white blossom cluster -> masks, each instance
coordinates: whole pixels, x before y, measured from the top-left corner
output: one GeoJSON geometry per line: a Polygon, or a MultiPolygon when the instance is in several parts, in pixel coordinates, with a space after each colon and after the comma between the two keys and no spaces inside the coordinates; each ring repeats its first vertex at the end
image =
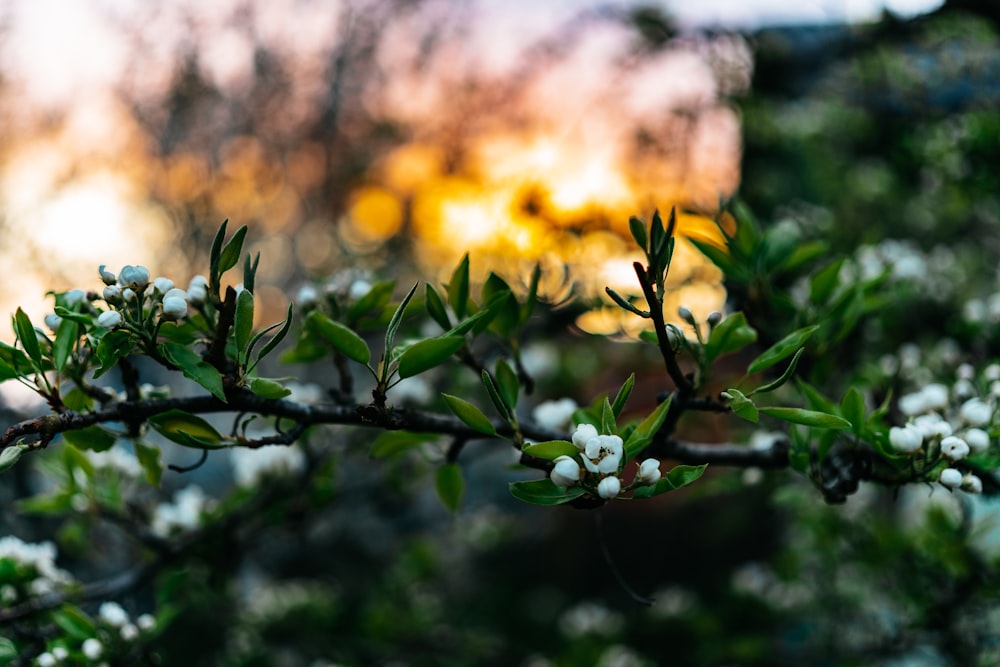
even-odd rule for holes
{"type": "MultiPolygon", "coordinates": [[[[592,424],[578,424],[571,440],[580,452],[575,456],[560,456],[555,459],[550,478],[555,485],[562,487],[569,487],[579,483],[588,475],[592,480],[597,480],[596,491],[601,498],[609,500],[619,495],[622,491],[623,487],[620,475],[624,460],[624,444],[620,436],[600,434],[592,424]]],[[[654,485],[660,478],[659,461],[648,457],[639,466],[633,485],[654,485]]]]}
{"type": "Polygon", "coordinates": [[[950,386],[933,382],[924,385],[916,391],[901,396],[898,402],[899,409],[908,419],[904,425],[892,427],[889,432],[889,442],[895,450],[905,454],[927,454],[942,457],[949,465],[940,472],[938,482],[951,489],[960,488],[970,493],[982,493],[982,479],[971,473],[963,473],[952,465],[972,455],[983,454],[993,445],[992,433],[1000,391],[1000,364],[990,364],[979,375],[971,365],[963,364],[958,369],[956,381],[950,386]]]}
{"type": "Polygon", "coordinates": [[[177,491],[173,497],[174,503],[161,503],[155,508],[151,523],[151,529],[154,534],[164,537],[168,536],[175,532],[182,532],[194,529],[200,525],[202,513],[208,508],[209,499],[201,488],[195,485],[190,485],[177,491]]]}
{"type": "Polygon", "coordinates": [[[369,293],[372,287],[371,278],[367,272],[352,269],[339,272],[330,277],[321,288],[311,283],[304,284],[299,289],[295,300],[301,309],[306,310],[314,308],[318,305],[321,294],[326,296],[345,297],[352,301],[356,301],[369,293]]]}
{"type": "MultiPolygon", "coordinates": [[[[100,276],[105,285],[101,297],[111,308],[98,316],[97,323],[106,329],[114,329],[124,325],[128,314],[136,313],[143,317],[147,313],[158,312],[160,321],[175,321],[187,316],[189,304],[196,307],[204,303],[207,297],[208,280],[200,274],[192,278],[186,290],[177,288],[171,279],[161,276],[151,280],[149,272],[144,266],[124,265],[117,275],[106,269],[104,264],[98,268],[100,276]]],[[[53,314],[46,317],[46,324],[53,329],[59,325],[59,317],[53,314]]],[[[72,303],[71,296],[80,290],[74,290],[66,294],[67,303],[72,303]]]]}
{"type": "Polygon", "coordinates": [[[569,427],[574,413],[579,407],[572,398],[562,398],[557,400],[549,400],[538,404],[532,411],[532,418],[537,425],[554,430],[562,430],[569,427]]]}
{"type": "Polygon", "coordinates": [[[951,248],[943,245],[936,246],[926,253],[910,239],[886,239],[875,245],[863,245],[858,248],[851,263],[845,263],[842,282],[849,282],[854,279],[850,274],[856,272],[860,280],[870,280],[886,274],[890,282],[904,283],[913,287],[921,294],[943,301],[951,298],[956,286],[964,282],[962,267],[951,248]]]}
{"type": "MultiPolygon", "coordinates": [[[[28,592],[32,595],[43,595],[53,591],[56,587],[72,583],[71,575],[55,566],[56,548],[53,542],[27,543],[15,536],[0,537],[0,562],[8,561],[27,570],[30,579],[27,583],[28,592]]],[[[0,601],[4,606],[16,603],[21,597],[18,588],[11,583],[5,583],[0,589],[0,601]]]]}
{"type": "MultiPolygon", "coordinates": [[[[100,634],[105,641],[97,637],[86,638],[78,648],[79,654],[92,663],[106,656],[108,644],[121,642],[130,643],[135,642],[144,634],[148,634],[156,628],[156,619],[150,614],[142,614],[133,620],[125,609],[118,602],[108,601],[100,605],[96,619],[103,628],[100,634]]],[[[59,665],[73,665],[81,663],[71,655],[67,646],[59,645],[53,647],[37,656],[34,664],[39,667],[55,667],[59,665]]],[[[109,664],[103,662],[99,665],[109,664]]]]}
{"type": "Polygon", "coordinates": [[[305,457],[301,449],[295,446],[277,445],[272,445],[252,449],[248,448],[236,448],[231,451],[230,458],[236,483],[241,487],[251,488],[267,477],[297,473],[304,470],[306,462],[305,457]]]}

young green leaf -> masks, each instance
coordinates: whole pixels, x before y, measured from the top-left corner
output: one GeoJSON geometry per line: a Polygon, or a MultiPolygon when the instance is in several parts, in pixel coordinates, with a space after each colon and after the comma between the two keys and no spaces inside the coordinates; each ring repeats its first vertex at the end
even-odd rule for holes
{"type": "Polygon", "coordinates": [[[549,478],[539,480],[511,482],[509,488],[512,495],[521,501],[537,505],[550,506],[569,502],[585,494],[585,490],[578,486],[563,488],[555,485],[549,478]]]}
{"type": "Polygon", "coordinates": [[[192,446],[192,441],[207,447],[215,447],[226,446],[223,440],[223,436],[210,424],[199,416],[183,411],[174,409],[150,417],[147,421],[155,430],[168,439],[181,445],[192,446]]]}
{"type": "Polygon", "coordinates": [[[516,409],[520,387],[517,375],[511,367],[503,358],[497,360],[495,368],[495,376],[499,392],[504,400],[505,404],[509,407],[512,412],[516,409]]]}
{"type": "Polygon", "coordinates": [[[225,219],[221,224],[213,240],[210,253],[210,265],[211,273],[213,278],[217,277],[221,253],[226,234],[226,230],[228,223],[228,219],[225,219]]]}
{"type": "Polygon", "coordinates": [[[633,498],[642,499],[651,497],[687,486],[701,477],[707,467],[707,463],[698,466],[682,465],[675,466],[668,474],[664,476],[654,485],[638,487],[633,493],[633,498]]]}
{"type": "Polygon", "coordinates": [[[12,444],[5,447],[0,453],[0,472],[3,472],[9,469],[15,465],[26,448],[18,444],[12,444]]]}
{"type": "Polygon", "coordinates": [[[620,415],[630,395],[635,383],[635,373],[632,373],[619,390],[614,400],[611,405],[612,411],[616,420],[620,415]]]}
{"type": "Polygon", "coordinates": [[[533,457],[548,460],[553,460],[561,456],[574,456],[580,452],[573,443],[561,440],[554,440],[536,443],[525,446],[522,452],[533,457]]]}
{"type": "Polygon", "coordinates": [[[96,452],[102,452],[111,448],[117,441],[117,435],[98,425],[92,425],[81,429],[66,431],[62,433],[63,437],[67,442],[81,450],[88,450],[96,452]]]}
{"type": "Polygon", "coordinates": [[[419,284],[415,283],[400,303],[394,312],[387,327],[385,339],[385,347],[384,353],[387,359],[393,348],[393,342],[396,334],[401,323],[404,312],[419,284]]]}
{"type": "Polygon", "coordinates": [[[291,395],[292,391],[275,380],[266,378],[256,377],[250,381],[249,387],[250,391],[261,398],[272,399],[278,399],[291,395]]]}
{"type": "Polygon", "coordinates": [[[731,314],[713,329],[704,347],[705,358],[710,363],[723,354],[737,351],[757,340],[757,332],[748,325],[742,311],[731,314]]]}
{"type": "Polygon", "coordinates": [[[53,363],[57,371],[62,371],[72,351],[73,344],[77,341],[79,332],[79,325],[71,319],[62,319],[57,328],[53,345],[53,363]]]}
{"type": "Polygon", "coordinates": [[[161,457],[162,452],[160,448],[155,446],[145,444],[139,441],[134,441],[134,450],[138,461],[144,472],[147,482],[153,486],[159,486],[162,477],[163,467],[161,457]]]}
{"type": "Polygon", "coordinates": [[[659,404],[656,409],[641,422],[629,436],[624,445],[626,460],[630,460],[634,458],[651,443],[656,433],[662,425],[672,402],[672,397],[668,397],[665,401],[659,404]]]}
{"type": "Polygon", "coordinates": [[[651,314],[647,311],[641,310],[614,290],[609,287],[605,287],[605,291],[609,296],[618,306],[627,311],[644,318],[649,318],[651,314]]]}
{"type": "Polygon", "coordinates": [[[401,378],[411,377],[442,364],[465,344],[465,338],[460,336],[448,336],[423,340],[409,346],[399,357],[398,371],[401,378]]]}
{"type": "Polygon", "coordinates": [[[172,364],[176,367],[187,377],[200,385],[222,401],[226,401],[222,378],[218,370],[202,359],[199,355],[189,348],[172,342],[165,342],[158,346],[160,353],[172,364]]]}
{"type": "Polygon", "coordinates": [[[97,633],[97,629],[91,619],[80,608],[64,602],[60,607],[51,613],[50,617],[53,622],[69,636],[79,641],[94,637],[97,633]]]}
{"type": "Polygon", "coordinates": [[[800,348],[795,354],[785,371],[776,379],[750,392],[747,396],[751,396],[758,393],[765,393],[775,390],[783,385],[790,379],[794,372],[798,362],[804,351],[804,348],[800,348]]]}
{"type": "Polygon", "coordinates": [[[402,430],[397,431],[385,431],[373,442],[370,454],[372,458],[379,459],[391,457],[421,445],[435,438],[434,434],[418,433],[402,430]]]}
{"type": "Polygon", "coordinates": [[[238,294],[236,307],[234,327],[234,334],[238,357],[242,360],[248,359],[249,355],[248,344],[252,334],[254,314],[254,298],[251,290],[245,289],[238,294]]]}
{"type": "Polygon", "coordinates": [[[29,316],[19,307],[16,312],[13,319],[13,328],[27,356],[35,363],[36,367],[41,367],[42,361],[42,354],[35,329],[30,320],[29,316]]]}
{"type": "Polygon", "coordinates": [[[520,323],[524,324],[532,314],[537,303],[539,286],[541,274],[541,269],[540,264],[536,262],[533,270],[525,303],[521,305],[520,323]]]}
{"type": "MultiPolygon", "coordinates": [[[[277,333],[265,344],[257,358],[258,362],[265,357],[284,339],[288,332],[292,323],[293,309],[293,305],[290,301],[285,320],[281,323],[281,327],[277,333]]],[[[250,353],[262,336],[269,332],[276,325],[272,325],[258,333],[249,343],[248,349],[250,353]]]]}
{"type": "Polygon", "coordinates": [[[342,324],[331,319],[318,310],[312,310],[306,318],[306,326],[310,327],[335,349],[343,354],[348,358],[362,364],[367,364],[370,359],[370,351],[366,342],[352,330],[342,324]]]}
{"type": "Polygon", "coordinates": [[[846,258],[841,258],[831,262],[821,269],[817,271],[810,281],[809,299],[812,304],[825,304],[830,298],[840,283],[839,281],[841,268],[846,258]]]}
{"type": "Polygon", "coordinates": [[[515,415],[508,406],[501,395],[498,387],[497,387],[493,378],[485,368],[481,373],[482,382],[493,405],[502,418],[507,422],[511,422],[515,415]]]}
{"type": "Polygon", "coordinates": [[[496,435],[495,428],[486,415],[475,406],[461,398],[448,394],[442,393],[442,396],[445,400],[449,408],[461,421],[471,428],[486,435],[496,435]]]}
{"type": "Polygon", "coordinates": [[[259,265],[260,257],[260,252],[257,252],[255,257],[253,259],[249,253],[245,256],[243,276],[243,283],[245,290],[252,292],[254,291],[256,273],[259,265]]]}
{"type": "Polygon", "coordinates": [[[446,331],[452,327],[450,319],[443,301],[437,290],[428,282],[425,287],[425,308],[430,316],[442,329],[446,331]]]}
{"type": "Polygon", "coordinates": [[[218,264],[218,272],[220,276],[229,270],[236,266],[242,253],[242,249],[248,227],[245,225],[240,227],[223,249],[220,254],[218,264]]]}
{"type": "Polygon", "coordinates": [[[453,272],[448,287],[448,293],[449,301],[456,316],[460,319],[464,318],[467,312],[467,307],[469,295],[469,254],[466,252],[462,259],[453,272]]]}
{"type": "Polygon", "coordinates": [[[757,423],[759,419],[758,409],[748,397],[738,390],[731,388],[723,392],[723,396],[728,398],[730,402],[730,407],[734,414],[752,423],[757,423]]]}
{"type": "Polygon", "coordinates": [[[648,238],[646,228],[646,224],[640,219],[634,216],[629,218],[629,224],[630,232],[633,238],[642,250],[646,252],[648,248],[648,238]]]}
{"type": "Polygon", "coordinates": [[[101,364],[94,372],[94,379],[98,378],[115,366],[119,359],[126,357],[132,352],[135,340],[128,331],[119,329],[105,333],[99,343],[96,350],[96,355],[101,364]]]}
{"type": "Polygon", "coordinates": [[[822,412],[797,408],[783,407],[759,407],[760,413],[792,423],[818,428],[824,428],[836,430],[851,428],[851,423],[839,416],[822,412]]]}
{"type": "Polygon", "coordinates": [[[865,423],[865,401],[861,392],[856,387],[852,386],[845,392],[840,405],[841,414],[845,419],[851,423],[852,430],[855,434],[860,436],[865,423]]]}
{"type": "Polygon", "coordinates": [[[606,395],[601,402],[601,424],[599,432],[603,434],[613,435],[617,435],[617,425],[615,415],[612,407],[606,395]]]}
{"type": "Polygon", "coordinates": [[[747,372],[752,374],[770,367],[791,355],[801,348],[808,340],[815,331],[819,329],[819,324],[799,329],[787,335],[760,355],[749,364],[747,372]]]}
{"type": "Polygon", "coordinates": [[[446,508],[453,513],[457,512],[461,504],[465,489],[465,485],[461,470],[456,463],[447,463],[440,466],[436,472],[435,487],[439,498],[446,508]]]}

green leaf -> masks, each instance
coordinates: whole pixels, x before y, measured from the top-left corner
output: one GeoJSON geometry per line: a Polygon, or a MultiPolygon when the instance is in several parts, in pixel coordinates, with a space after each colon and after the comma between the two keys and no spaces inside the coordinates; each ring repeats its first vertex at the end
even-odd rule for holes
{"type": "Polygon", "coordinates": [[[392,280],[377,281],[369,290],[369,291],[351,304],[347,313],[347,321],[353,322],[370,313],[379,314],[390,303],[396,282],[392,280]]]}
{"type": "Polygon", "coordinates": [[[26,355],[20,350],[0,341],[0,382],[7,380],[25,376],[30,366],[30,362],[26,355]]]}
{"type": "Polygon", "coordinates": [[[651,443],[653,438],[663,423],[669,410],[673,397],[669,397],[659,404],[656,409],[641,422],[629,436],[624,445],[626,460],[630,460],[634,458],[651,443]]]}
{"type": "Polygon", "coordinates": [[[54,308],[54,313],[64,320],[70,320],[81,324],[88,325],[92,323],[93,319],[90,315],[86,315],[67,308],[62,306],[56,305],[54,308]]]}
{"type": "Polygon", "coordinates": [[[757,340],[757,332],[748,325],[742,311],[731,314],[714,328],[704,346],[705,357],[709,363],[724,354],[737,351],[757,340]]]}
{"type": "Polygon", "coordinates": [[[601,420],[599,430],[601,434],[617,435],[617,425],[613,409],[606,395],[601,401],[601,420]]]}
{"type": "Polygon", "coordinates": [[[771,382],[761,386],[751,392],[750,395],[769,392],[775,390],[783,385],[790,379],[794,372],[798,362],[804,351],[804,348],[800,348],[795,354],[785,371],[778,378],[771,382]]]}
{"type": "Polygon", "coordinates": [[[707,467],[707,463],[698,466],[680,465],[676,466],[666,475],[662,477],[656,484],[637,488],[633,493],[633,498],[640,499],[651,497],[687,486],[701,477],[707,467]]]}
{"type": "Polygon", "coordinates": [[[388,458],[421,445],[435,438],[435,434],[429,434],[400,430],[398,431],[384,431],[373,443],[370,454],[372,458],[379,459],[388,458]]]}
{"type": "Polygon", "coordinates": [[[62,432],[64,440],[81,450],[88,450],[96,452],[102,452],[111,448],[117,441],[117,435],[110,431],[98,425],[94,425],[79,429],[62,432]]]}
{"type": "Polygon", "coordinates": [[[549,478],[539,480],[523,481],[510,483],[509,488],[512,495],[519,500],[537,505],[550,506],[569,502],[585,494],[585,490],[578,486],[563,488],[555,485],[549,478]]]}
{"type": "Polygon", "coordinates": [[[370,359],[370,350],[365,341],[352,330],[344,325],[331,319],[318,310],[312,310],[306,318],[306,326],[310,327],[331,345],[335,349],[350,359],[362,364],[367,364],[370,359]]]}
{"type": "Polygon", "coordinates": [[[16,312],[13,319],[13,328],[27,356],[34,362],[36,367],[40,368],[42,361],[42,352],[38,341],[37,334],[27,314],[19,307],[16,312]]]}
{"type": "Polygon", "coordinates": [[[630,232],[633,238],[642,250],[646,253],[648,246],[648,240],[646,228],[646,224],[640,219],[634,216],[629,218],[629,224],[630,232]]]}
{"type": "Polygon", "coordinates": [[[20,654],[16,644],[11,640],[4,637],[0,637],[0,664],[9,664],[18,658],[20,654]]]}
{"type": "Polygon", "coordinates": [[[220,276],[237,265],[241,256],[244,239],[247,233],[247,226],[245,225],[240,227],[220,253],[218,263],[218,272],[220,276]]]}
{"type": "Polygon", "coordinates": [[[461,470],[456,463],[447,463],[442,465],[437,469],[435,483],[435,487],[439,498],[446,508],[453,513],[458,511],[465,491],[465,485],[461,470]]]}
{"type": "Polygon", "coordinates": [[[520,387],[517,375],[511,367],[503,358],[497,360],[495,368],[495,376],[499,392],[512,413],[516,409],[520,387]]]}
{"type": "Polygon", "coordinates": [[[831,262],[817,272],[810,280],[810,290],[809,299],[812,304],[824,304],[829,300],[839,284],[840,270],[846,258],[841,258],[831,262]]]}
{"type": "Polygon", "coordinates": [[[801,243],[779,263],[775,270],[778,272],[790,272],[812,263],[816,259],[828,255],[830,250],[828,243],[821,241],[812,241],[801,243]]]}
{"type": "Polygon", "coordinates": [[[536,458],[548,460],[553,460],[561,456],[575,456],[580,452],[573,443],[562,440],[551,440],[527,445],[522,451],[526,454],[536,458]]]}
{"type": "Polygon", "coordinates": [[[116,365],[119,359],[126,357],[132,352],[135,340],[129,332],[122,329],[108,332],[101,338],[96,351],[96,355],[101,364],[95,371],[94,378],[98,378],[116,365]]]}
{"type": "Polygon", "coordinates": [[[238,359],[245,360],[249,357],[248,345],[253,331],[254,309],[254,298],[250,290],[244,289],[238,294],[235,313],[234,334],[238,359]]]}
{"type": "Polygon", "coordinates": [[[430,316],[442,329],[446,331],[450,329],[452,325],[443,301],[437,290],[428,282],[425,287],[425,308],[430,316]]]}
{"type": "Polygon", "coordinates": [[[73,494],[69,491],[55,494],[38,495],[16,501],[15,505],[18,512],[34,515],[45,516],[56,516],[65,514],[71,511],[73,494]]]}
{"type": "MultiPolygon", "coordinates": [[[[309,363],[323,358],[328,355],[328,349],[320,340],[318,335],[304,327],[300,332],[294,346],[283,351],[279,358],[282,363],[309,363]]],[[[264,355],[263,349],[260,357],[264,355]]]]}
{"type": "Polygon", "coordinates": [[[641,310],[625,298],[609,287],[605,287],[605,291],[608,295],[618,306],[627,311],[644,318],[649,318],[651,314],[647,311],[641,310]]]}
{"type": "MultiPolygon", "coordinates": [[[[257,358],[258,362],[269,354],[286,336],[291,326],[293,318],[293,305],[290,301],[285,320],[281,323],[281,327],[277,333],[265,344],[257,358]]],[[[274,325],[260,332],[251,341],[249,347],[251,351],[255,346],[258,340],[264,335],[272,329],[274,325]]]]}
{"type": "Polygon", "coordinates": [[[218,277],[218,269],[220,261],[220,257],[223,244],[226,234],[226,230],[228,223],[228,219],[225,219],[221,224],[214,238],[210,253],[210,267],[213,281],[218,277]]]}
{"type": "Polygon", "coordinates": [[[198,448],[218,448],[227,446],[221,434],[210,424],[200,417],[184,411],[174,409],[151,417],[147,420],[150,425],[162,435],[173,442],[186,446],[198,448]]]}
{"type": "Polygon", "coordinates": [[[169,362],[175,366],[187,377],[200,385],[222,401],[226,403],[222,377],[218,370],[206,362],[194,351],[184,346],[170,342],[159,344],[158,349],[169,362]]]}
{"type": "Polygon", "coordinates": [[[738,390],[731,388],[723,392],[723,396],[728,397],[730,403],[730,407],[734,414],[752,423],[758,423],[759,417],[758,410],[754,403],[746,396],[738,390]]]}
{"type": "Polygon", "coordinates": [[[85,640],[95,636],[97,631],[93,621],[78,607],[66,603],[51,613],[51,620],[72,638],[79,640],[85,640]]]}
{"type": "Polygon", "coordinates": [[[817,428],[824,428],[837,430],[851,428],[851,423],[841,417],[823,412],[789,407],[760,407],[759,411],[764,414],[785,421],[817,428]]]}
{"type": "Polygon", "coordinates": [[[751,362],[748,368],[748,373],[755,373],[770,367],[791,355],[804,345],[814,332],[819,329],[819,324],[799,329],[789,334],[773,345],[751,362]]]}
{"type": "Polygon", "coordinates": [[[26,448],[18,444],[13,444],[5,447],[0,453],[0,472],[3,472],[9,469],[15,465],[26,448]]]}
{"type": "Polygon", "coordinates": [[[146,481],[153,486],[159,486],[162,477],[163,467],[161,457],[161,451],[159,447],[148,445],[138,441],[133,442],[136,457],[145,474],[146,481]]]}
{"type": "Polygon", "coordinates": [[[63,319],[57,328],[53,345],[53,360],[56,371],[62,371],[67,361],[72,350],[73,345],[78,338],[79,330],[79,325],[74,321],[67,319],[63,319]]]}
{"type": "Polygon", "coordinates": [[[276,380],[259,377],[255,377],[250,381],[249,388],[252,393],[263,398],[270,399],[279,399],[291,395],[292,391],[276,380]]]}
{"type": "Polygon", "coordinates": [[[253,259],[249,253],[245,256],[243,276],[243,285],[246,290],[252,292],[254,291],[256,275],[260,259],[260,252],[257,252],[255,257],[253,259]]]}
{"type": "Polygon", "coordinates": [[[453,272],[448,287],[448,298],[454,312],[460,320],[465,317],[469,296],[469,253],[465,253],[462,259],[453,272]]]}
{"type": "Polygon", "coordinates": [[[809,408],[818,411],[830,413],[836,412],[836,408],[835,404],[820,393],[817,389],[800,378],[796,378],[796,384],[800,391],[806,399],[809,408]]]}
{"type": "Polygon", "coordinates": [[[534,309],[537,303],[538,288],[540,283],[541,271],[540,263],[536,262],[532,274],[527,296],[525,302],[521,307],[520,320],[522,324],[528,320],[534,309]]]}
{"type": "Polygon", "coordinates": [[[630,395],[635,383],[635,373],[632,373],[619,390],[614,400],[611,405],[612,411],[616,419],[620,416],[623,409],[630,395]]]}
{"type": "Polygon", "coordinates": [[[441,393],[449,408],[461,421],[471,428],[481,433],[488,435],[496,435],[495,428],[486,415],[475,406],[461,398],[444,393],[441,393]]]}
{"type": "Polygon", "coordinates": [[[856,387],[852,386],[845,392],[840,405],[841,415],[852,425],[852,430],[855,434],[860,436],[865,423],[865,401],[861,392],[856,387]]]}
{"type": "Polygon", "coordinates": [[[497,411],[504,420],[509,422],[513,419],[514,415],[500,394],[499,390],[495,383],[493,378],[485,368],[481,373],[482,382],[492,403],[497,411]]]}
{"type": "Polygon", "coordinates": [[[411,345],[400,355],[399,360],[398,372],[401,378],[411,377],[442,364],[465,344],[465,338],[460,336],[448,336],[423,340],[411,345]]]}
{"type": "Polygon", "coordinates": [[[730,276],[735,274],[737,265],[730,255],[716,246],[708,242],[690,238],[686,239],[691,243],[726,275],[730,276]]]}
{"type": "Polygon", "coordinates": [[[396,309],[393,314],[387,327],[385,339],[385,348],[384,354],[387,359],[393,348],[393,341],[400,325],[406,308],[420,283],[415,283],[396,309]]]}

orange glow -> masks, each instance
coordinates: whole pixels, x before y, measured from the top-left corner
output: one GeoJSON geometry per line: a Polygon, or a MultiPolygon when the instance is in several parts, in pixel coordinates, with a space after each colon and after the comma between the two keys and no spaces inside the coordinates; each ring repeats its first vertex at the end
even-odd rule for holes
{"type": "Polygon", "coordinates": [[[397,197],[384,188],[369,186],[356,191],[353,196],[348,215],[348,222],[359,235],[369,241],[376,242],[384,241],[396,234],[401,228],[403,220],[403,212],[401,203],[397,197]]]}

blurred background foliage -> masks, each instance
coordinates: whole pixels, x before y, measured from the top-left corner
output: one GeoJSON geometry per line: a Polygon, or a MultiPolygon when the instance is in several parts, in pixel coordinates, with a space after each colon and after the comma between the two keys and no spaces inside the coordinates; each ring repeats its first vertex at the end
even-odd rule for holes
{"type": "MultiPolygon", "coordinates": [[[[44,288],[91,287],[97,262],[146,262],[180,282],[196,271],[220,219],[249,225],[261,261],[260,319],[275,321],[298,286],[352,269],[361,275],[441,281],[466,249],[479,276],[498,269],[515,285],[537,261],[546,269],[543,291],[552,308],[525,354],[536,364],[539,398],[569,395],[582,403],[617,386],[632,368],[655,368],[654,356],[583,332],[633,336],[626,324],[593,307],[604,285],[630,290],[627,216],[676,205],[684,210],[681,233],[717,244],[720,203],[737,194],[758,217],[760,227],[790,247],[821,241],[817,264],[849,256],[855,277],[889,282],[892,298],[866,304],[863,327],[839,344],[840,365],[815,359],[802,370],[837,398],[851,381],[882,394],[952,373],[955,354],[979,366],[998,355],[1000,223],[998,25],[990,3],[949,3],[927,16],[860,25],[685,33],[657,8],[581,10],[542,33],[531,28],[524,48],[499,64],[468,45],[489,35],[460,3],[391,1],[335,4],[283,33],[262,3],[239,3],[219,16],[159,10],[120,27],[133,41],[124,71],[92,127],[67,107],[32,116],[16,114],[17,82],[0,78],[0,162],[7,178],[0,250],[40,269],[44,288]],[[75,245],[53,262],[54,238],[25,232],[60,204],[101,217],[89,198],[109,189],[120,194],[107,217],[127,221],[100,231],[95,253],[78,229],[99,221],[83,217],[68,228],[75,245]],[[898,373],[914,341],[923,347],[915,376],[898,373]],[[186,35],[165,51],[158,20],[186,35]]],[[[312,433],[307,447],[320,454],[299,478],[229,494],[213,514],[217,535],[124,601],[129,609],[174,609],[176,617],[144,657],[166,664],[275,665],[988,665],[1000,662],[999,545],[988,500],[963,503],[925,487],[898,493],[865,487],[843,506],[831,506],[790,471],[716,470],[685,492],[640,504],[615,503],[595,513],[521,506],[506,495],[508,456],[497,447],[475,445],[462,455],[470,490],[463,511],[448,517],[428,488],[438,449],[372,464],[370,432],[312,433]],[[636,605],[617,582],[615,570],[654,604],[636,605]]],[[[771,297],[793,290],[800,273],[725,286],[718,270],[692,248],[680,252],[676,301],[703,315],[723,305],[753,313],[764,340],[780,337],[795,303],[771,297]]],[[[4,512],[2,526],[28,540],[58,533],[66,563],[98,577],[143,556],[140,549],[101,549],[93,536],[116,532],[99,517],[40,523],[4,512]]],[[[195,481],[221,497],[229,483],[225,466],[165,478],[167,492],[195,481]]],[[[716,442],[748,435],[711,420],[681,425],[683,436],[716,442]]],[[[15,483],[0,489],[4,506],[37,490],[38,480],[20,468],[15,483]]],[[[663,378],[640,376],[632,410],[652,408],[663,378]]],[[[471,392],[474,378],[435,377],[436,389],[471,392]]],[[[41,296],[40,282],[25,282],[4,298],[41,296]]],[[[304,383],[325,374],[296,366],[304,383]]]]}

